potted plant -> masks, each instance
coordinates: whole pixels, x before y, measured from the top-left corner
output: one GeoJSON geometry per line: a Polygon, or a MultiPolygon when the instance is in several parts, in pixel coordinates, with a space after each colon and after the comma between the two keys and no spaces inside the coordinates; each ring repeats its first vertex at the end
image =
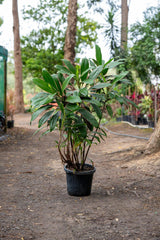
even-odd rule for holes
{"type": "Polygon", "coordinates": [[[123,119],[122,118],[121,107],[120,107],[116,109],[116,121],[119,122],[123,119]]]}
{"type": "Polygon", "coordinates": [[[91,191],[92,179],[95,170],[94,163],[87,164],[87,158],[92,145],[101,141],[106,137],[106,133],[101,126],[101,120],[106,109],[111,117],[113,113],[109,102],[114,99],[122,103],[127,103],[127,99],[123,97],[115,90],[116,86],[122,83],[122,82],[128,84],[128,80],[123,80],[127,73],[127,72],[114,76],[107,76],[108,70],[120,64],[122,62],[111,60],[107,62],[103,61],[100,47],[96,45],[96,60],[83,59],[74,66],[67,60],[63,60],[64,66],[57,65],[57,74],[50,75],[45,69],[42,72],[43,79],[33,79],[33,82],[40,87],[43,91],[34,96],[31,101],[31,107],[32,113],[31,122],[37,118],[41,114],[38,126],[38,131],[42,129],[47,128],[41,135],[54,131],[56,128],[59,132],[59,138],[56,142],[59,153],[66,172],[67,180],[67,188],[69,195],[80,196],[89,195],[91,191]]]}
{"type": "Polygon", "coordinates": [[[153,122],[153,102],[150,96],[145,96],[142,100],[141,98],[141,103],[138,104],[139,109],[140,107],[141,112],[144,116],[146,115],[147,117],[149,127],[150,125],[150,121],[152,126],[153,122]]]}
{"type": "Polygon", "coordinates": [[[147,116],[148,120],[148,126],[152,128],[154,128],[154,120],[153,113],[154,115],[153,111],[150,111],[147,116]]]}

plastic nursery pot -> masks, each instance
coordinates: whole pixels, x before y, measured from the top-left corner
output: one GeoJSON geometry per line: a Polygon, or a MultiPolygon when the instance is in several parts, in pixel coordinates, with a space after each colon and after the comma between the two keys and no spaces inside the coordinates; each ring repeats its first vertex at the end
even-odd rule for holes
{"type": "Polygon", "coordinates": [[[7,128],[13,128],[14,126],[14,120],[8,120],[7,123],[7,128]]]}
{"type": "Polygon", "coordinates": [[[67,166],[64,167],[64,169],[66,173],[67,187],[67,191],[69,195],[74,196],[89,196],[91,193],[92,183],[93,175],[96,170],[94,166],[93,168],[92,165],[88,164],[85,164],[86,167],[91,167],[91,169],[91,170],[77,171],[73,171],[67,168],[67,166]]]}
{"type": "Polygon", "coordinates": [[[154,128],[154,121],[153,120],[149,120],[148,123],[148,127],[154,128]]]}

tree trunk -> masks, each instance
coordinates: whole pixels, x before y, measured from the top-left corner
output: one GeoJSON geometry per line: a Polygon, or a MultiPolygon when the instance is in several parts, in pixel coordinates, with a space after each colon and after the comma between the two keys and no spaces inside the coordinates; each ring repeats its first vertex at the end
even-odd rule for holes
{"type": "Polygon", "coordinates": [[[160,150],[160,116],[159,119],[156,125],[156,127],[150,138],[146,147],[145,154],[150,154],[152,153],[160,150]]]}
{"type": "Polygon", "coordinates": [[[64,59],[65,59],[69,60],[73,65],[74,63],[75,58],[75,54],[76,36],[77,18],[77,0],[69,0],[68,12],[67,25],[68,23],[67,27],[65,39],[64,52],[64,59]]]}
{"type": "Polygon", "coordinates": [[[121,49],[125,50],[127,46],[127,40],[128,24],[128,9],[127,0],[121,0],[121,49]]]}
{"type": "Polygon", "coordinates": [[[20,42],[19,25],[18,6],[17,0],[12,0],[12,7],[13,21],[13,25],[14,43],[14,54],[15,72],[15,111],[18,112],[24,112],[24,107],[23,94],[23,90],[22,71],[22,64],[21,53],[20,42]]]}

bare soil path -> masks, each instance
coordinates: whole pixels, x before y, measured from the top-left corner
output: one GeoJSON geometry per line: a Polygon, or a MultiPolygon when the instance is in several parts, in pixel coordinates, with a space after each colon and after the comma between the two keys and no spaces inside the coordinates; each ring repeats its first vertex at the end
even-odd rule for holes
{"type": "MultiPolygon", "coordinates": [[[[29,123],[31,114],[15,115],[15,128],[8,131],[9,138],[0,142],[0,240],[78,240],[76,239],[85,240],[91,239],[96,240],[160,240],[160,152],[152,155],[144,156],[141,151],[147,142],[146,140],[119,136],[108,134],[106,141],[98,145],[93,146],[89,158],[93,160],[95,164],[96,170],[93,181],[92,194],[87,197],[72,197],[67,194],[66,187],[65,174],[54,141],[58,136],[57,132],[51,133],[40,139],[32,134],[37,127],[36,123],[30,127],[29,123]]],[[[118,123],[107,126],[110,130],[127,134],[149,137],[152,131],[148,129],[144,130],[133,128],[126,124],[118,123]]]]}

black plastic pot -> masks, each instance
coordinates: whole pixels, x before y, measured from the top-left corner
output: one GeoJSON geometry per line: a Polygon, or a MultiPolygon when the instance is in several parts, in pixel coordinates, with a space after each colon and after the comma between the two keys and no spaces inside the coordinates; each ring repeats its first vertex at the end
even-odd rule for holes
{"type": "Polygon", "coordinates": [[[128,121],[128,116],[124,115],[123,114],[122,120],[124,121],[128,121]]]}
{"type": "Polygon", "coordinates": [[[119,122],[123,119],[121,117],[117,117],[116,120],[118,122],[119,122]]]}
{"type": "Polygon", "coordinates": [[[13,128],[14,126],[14,120],[8,120],[7,123],[7,128],[13,128]]]}
{"type": "Polygon", "coordinates": [[[131,116],[131,123],[134,125],[136,125],[136,117],[132,115],[131,116]]]}
{"type": "MultiPolygon", "coordinates": [[[[92,170],[78,171],[73,171],[67,168],[67,166],[65,166],[64,169],[66,173],[67,187],[67,191],[69,195],[74,196],[87,196],[91,194],[92,183],[93,175],[96,170],[95,168],[91,169],[92,170]]],[[[91,165],[87,164],[85,164],[85,166],[92,167],[91,165]]]]}
{"type": "Polygon", "coordinates": [[[148,120],[148,126],[152,128],[154,128],[154,121],[152,120],[148,120]]]}

